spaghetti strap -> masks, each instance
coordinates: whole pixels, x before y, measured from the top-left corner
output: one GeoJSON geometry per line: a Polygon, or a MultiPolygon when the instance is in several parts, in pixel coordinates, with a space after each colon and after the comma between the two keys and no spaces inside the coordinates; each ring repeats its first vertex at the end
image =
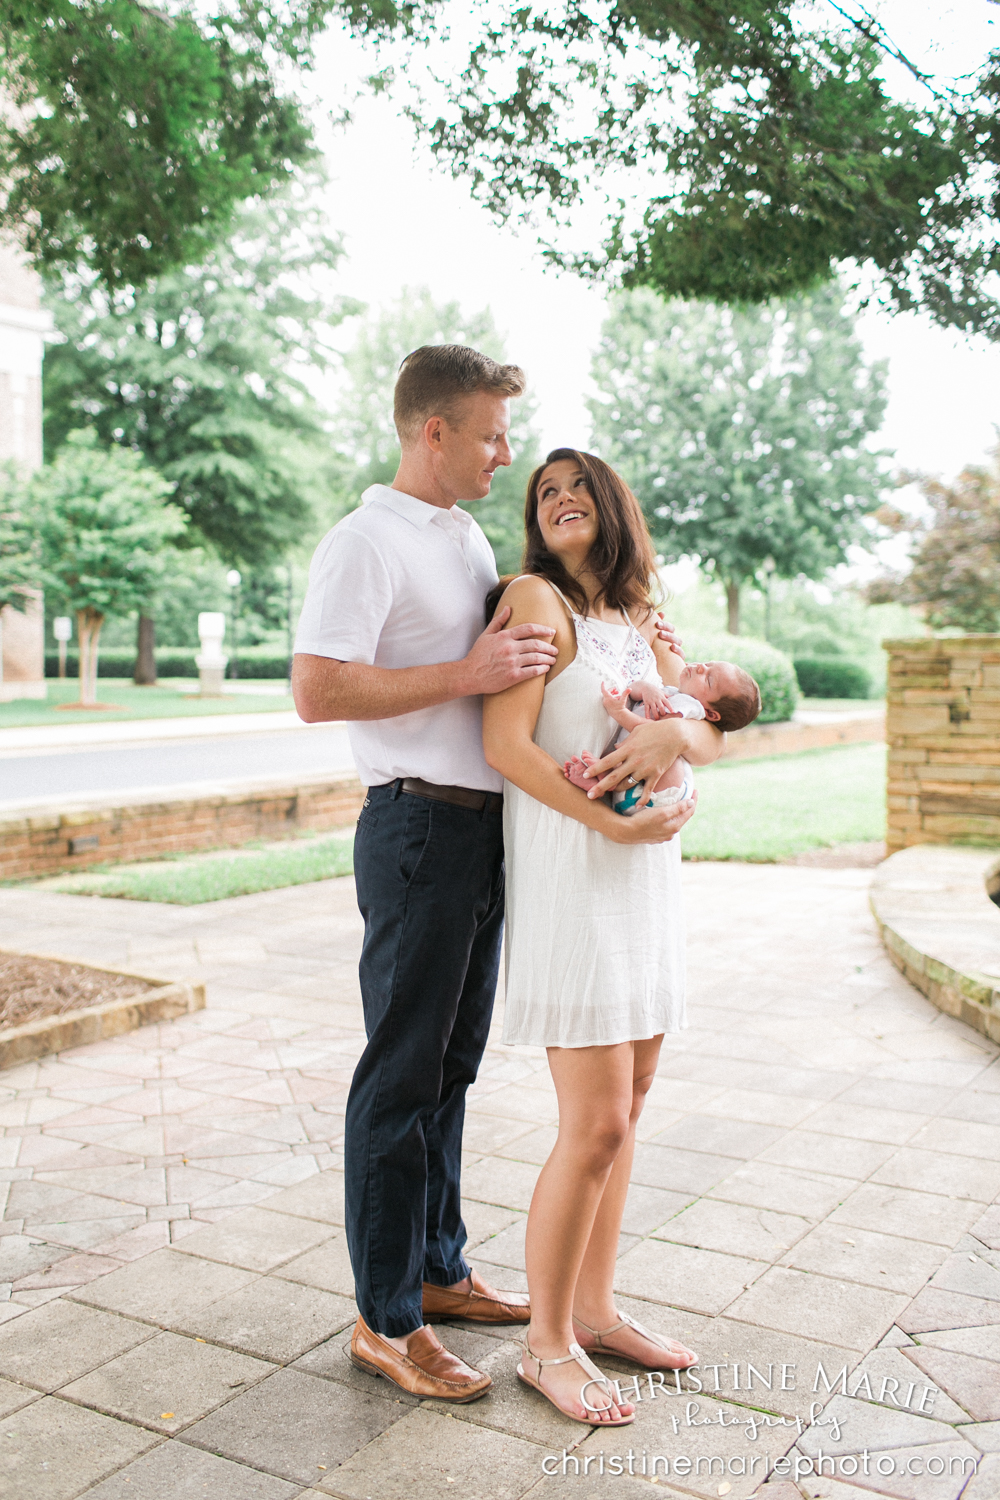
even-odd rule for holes
{"type": "Polygon", "coordinates": [[[545,582],[551,587],[563,604],[567,611],[574,620],[584,618],[575,611],[560,589],[549,579],[544,577],[544,575],[524,575],[531,576],[542,577],[545,582]]]}

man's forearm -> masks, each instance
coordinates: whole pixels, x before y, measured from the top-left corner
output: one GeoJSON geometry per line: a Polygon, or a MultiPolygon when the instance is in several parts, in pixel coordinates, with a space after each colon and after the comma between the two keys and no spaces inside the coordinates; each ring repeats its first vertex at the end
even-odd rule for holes
{"type": "Polygon", "coordinates": [[[293,661],[292,685],[297,711],[306,722],[359,721],[389,718],[431,707],[465,695],[468,690],[462,679],[462,662],[450,662],[409,668],[389,669],[306,654],[296,654],[293,661]]]}

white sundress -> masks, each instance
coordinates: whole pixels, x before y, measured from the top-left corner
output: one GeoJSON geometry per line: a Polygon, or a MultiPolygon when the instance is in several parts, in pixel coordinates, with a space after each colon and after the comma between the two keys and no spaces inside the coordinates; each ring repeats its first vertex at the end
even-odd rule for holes
{"type": "MultiPolygon", "coordinates": [[[[620,845],[505,782],[504,825],[506,868],[506,1005],[502,1040],[507,1044],[571,1047],[615,1044],[678,1031],[685,1026],[685,950],[679,837],[660,845],[620,845]]],[[[621,688],[638,679],[660,681],[651,647],[631,623],[616,625],[579,616],[555,589],[570,614],[576,631],[577,653],[572,663],[546,687],[533,740],[560,765],[584,749],[599,757],[614,726],[601,703],[601,681],[621,688]]]]}

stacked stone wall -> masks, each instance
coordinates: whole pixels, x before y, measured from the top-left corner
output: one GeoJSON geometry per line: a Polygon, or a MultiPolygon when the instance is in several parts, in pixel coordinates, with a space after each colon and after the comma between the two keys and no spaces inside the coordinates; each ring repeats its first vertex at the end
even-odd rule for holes
{"type": "Polygon", "coordinates": [[[82,869],[94,864],[130,862],[177,854],[244,845],[252,840],[289,838],[300,831],[329,829],[348,825],[357,818],[365,792],[353,774],[307,783],[250,787],[211,794],[160,795],[120,802],[110,797],[82,799],[60,811],[39,808],[6,813],[0,819],[0,881],[82,869]]]}
{"type": "Polygon", "coordinates": [[[973,635],[953,638],[889,640],[882,643],[889,654],[886,736],[888,745],[887,846],[889,852],[917,844],[967,842],[1000,843],[1000,635],[973,635]]]}

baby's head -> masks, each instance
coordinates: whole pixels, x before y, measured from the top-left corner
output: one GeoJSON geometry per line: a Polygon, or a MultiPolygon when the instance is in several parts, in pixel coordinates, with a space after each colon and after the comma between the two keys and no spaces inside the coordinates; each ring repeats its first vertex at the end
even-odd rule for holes
{"type": "Polygon", "coordinates": [[[680,690],[701,702],[705,709],[706,718],[716,724],[720,730],[727,732],[740,729],[751,723],[761,711],[761,698],[757,683],[748,673],[733,663],[714,661],[705,663],[687,663],[682,670],[679,683],[680,690]]]}

